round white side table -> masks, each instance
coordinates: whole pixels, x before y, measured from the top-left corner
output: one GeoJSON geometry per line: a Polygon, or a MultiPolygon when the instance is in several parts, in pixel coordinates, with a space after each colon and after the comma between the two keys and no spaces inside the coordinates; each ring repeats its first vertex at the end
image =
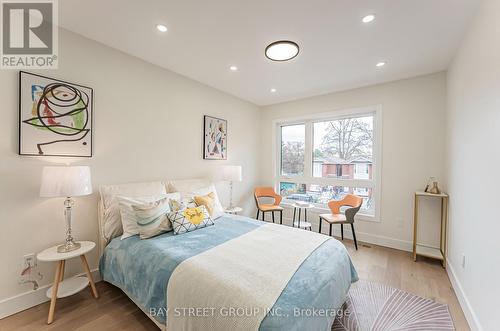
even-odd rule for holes
{"type": "Polygon", "coordinates": [[[242,212],[243,209],[241,207],[237,207],[229,208],[229,207],[225,209],[225,213],[237,215],[238,213],[242,212]]]}
{"type": "Polygon", "coordinates": [[[313,208],[315,206],[312,204],[299,204],[295,203],[291,206],[294,208],[293,221],[292,219],[293,222],[292,226],[299,228],[312,230],[312,225],[307,219],[307,209],[313,208]],[[301,211],[304,210],[304,218],[301,222],[301,211]],[[294,220],[296,219],[297,209],[298,211],[298,221],[294,220]]]}
{"type": "Polygon", "coordinates": [[[90,284],[92,292],[94,298],[98,299],[98,293],[89,268],[85,254],[95,248],[95,243],[88,241],[80,241],[81,246],[79,249],[69,252],[61,253],[57,252],[57,246],[49,248],[37,254],[37,260],[44,262],[57,262],[53,286],[48,289],[46,294],[51,300],[48,316],[47,324],[51,324],[54,319],[55,307],[57,299],[69,296],[78,293],[90,284]],[[80,257],[84,269],[87,277],[82,276],[70,278],[64,281],[65,261],[76,257],[80,257]]]}

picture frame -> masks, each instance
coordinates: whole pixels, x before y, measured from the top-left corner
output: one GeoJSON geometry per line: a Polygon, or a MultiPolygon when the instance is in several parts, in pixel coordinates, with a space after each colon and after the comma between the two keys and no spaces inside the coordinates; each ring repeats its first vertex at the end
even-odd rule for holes
{"type": "Polygon", "coordinates": [[[203,136],[203,159],[210,160],[227,160],[227,120],[207,115],[204,115],[203,136]]]}
{"type": "Polygon", "coordinates": [[[93,156],[93,115],[94,107],[93,88],[20,70],[19,77],[19,155],[26,156],[89,157],[93,156]]]}

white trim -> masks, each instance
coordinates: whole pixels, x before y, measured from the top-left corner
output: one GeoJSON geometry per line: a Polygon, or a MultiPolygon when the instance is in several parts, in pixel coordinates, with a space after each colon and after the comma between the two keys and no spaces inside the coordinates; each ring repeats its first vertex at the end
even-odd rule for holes
{"type": "MultiPolygon", "coordinates": [[[[343,109],[325,112],[272,120],[272,164],[273,184],[277,190],[278,181],[284,181],[299,182],[309,184],[317,184],[356,187],[354,186],[373,188],[375,211],[374,215],[361,215],[360,220],[381,222],[381,192],[382,180],[381,176],[382,162],[382,138],[383,109],[382,104],[375,105],[355,108],[343,109]],[[311,176],[306,178],[304,176],[296,177],[292,177],[280,176],[280,157],[278,154],[278,147],[281,143],[281,137],[277,133],[277,127],[284,124],[288,125],[303,124],[306,122],[328,119],[339,119],[345,117],[360,116],[365,115],[373,115],[374,125],[373,166],[373,180],[349,180],[333,178],[315,178],[311,176]]],[[[312,171],[312,161],[307,157],[308,150],[311,148],[307,146],[308,139],[312,139],[312,130],[308,130],[306,125],[306,145],[305,166],[304,170],[305,174],[308,169],[312,171]]],[[[315,208],[321,211],[321,207],[315,208]]]]}
{"type": "MultiPolygon", "coordinates": [[[[412,252],[412,242],[394,238],[363,232],[359,232],[355,227],[358,244],[361,242],[396,249],[409,252],[412,252]]],[[[344,238],[349,239],[353,239],[351,230],[349,224],[344,227],[344,238]]],[[[333,225],[333,235],[340,238],[341,234],[340,225],[333,225]]],[[[323,221],[322,230],[322,234],[328,235],[329,228],[329,224],[323,221]]],[[[319,221],[314,221],[308,220],[308,222],[312,223],[314,228],[311,230],[316,232],[319,225],[319,221]]],[[[291,225],[291,218],[287,217],[283,217],[283,223],[287,225],[291,225]]],[[[356,228],[356,221],[354,225],[356,228]]]]}
{"type": "MultiPolygon", "coordinates": [[[[4,299],[0,301],[0,319],[1,319],[30,308],[48,301],[50,300],[46,295],[47,289],[53,284],[48,284],[38,288],[37,290],[28,291],[9,298],[4,299]]],[[[101,281],[101,277],[98,268],[92,270],[92,276],[95,282],[101,281]]],[[[85,274],[84,272],[74,276],[84,276],[85,274]]]]}
{"type": "Polygon", "coordinates": [[[451,283],[465,316],[471,330],[474,331],[484,331],[467,297],[459,280],[454,271],[453,267],[447,259],[446,265],[447,267],[447,273],[451,283]]]}

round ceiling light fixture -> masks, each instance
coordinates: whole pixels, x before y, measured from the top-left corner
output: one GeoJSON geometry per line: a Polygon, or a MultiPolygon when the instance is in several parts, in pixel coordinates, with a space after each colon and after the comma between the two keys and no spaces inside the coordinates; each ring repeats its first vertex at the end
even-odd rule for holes
{"type": "Polygon", "coordinates": [[[166,26],[162,24],[157,24],[156,27],[158,31],[163,32],[167,32],[168,29],[167,26],[166,26]]]}
{"type": "Polygon", "coordinates": [[[287,61],[292,59],[296,57],[299,52],[299,48],[298,44],[292,41],[284,40],[280,40],[282,41],[277,41],[272,43],[266,47],[265,52],[265,56],[269,59],[273,61],[287,61]]]}
{"type": "Polygon", "coordinates": [[[374,14],[370,14],[368,15],[367,15],[362,18],[362,22],[365,23],[370,23],[375,20],[375,16],[374,14]]]}

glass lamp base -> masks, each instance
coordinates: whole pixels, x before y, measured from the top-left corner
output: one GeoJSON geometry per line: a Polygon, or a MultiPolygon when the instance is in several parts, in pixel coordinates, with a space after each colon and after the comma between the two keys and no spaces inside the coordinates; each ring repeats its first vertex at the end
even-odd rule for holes
{"type": "Polygon", "coordinates": [[[80,248],[81,246],[81,244],[77,242],[68,242],[65,244],[61,245],[57,247],[57,252],[60,253],[64,253],[76,250],[80,248]]]}

